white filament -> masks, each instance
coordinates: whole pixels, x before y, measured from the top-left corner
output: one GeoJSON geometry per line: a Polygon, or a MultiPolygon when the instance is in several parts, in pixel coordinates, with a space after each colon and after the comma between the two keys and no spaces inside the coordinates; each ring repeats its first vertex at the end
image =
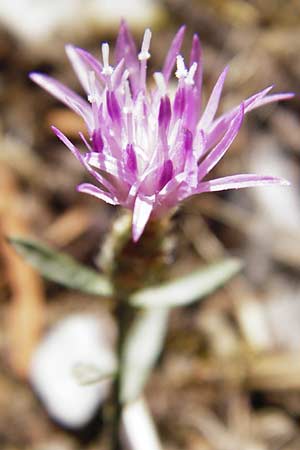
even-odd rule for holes
{"type": "Polygon", "coordinates": [[[102,73],[109,76],[112,74],[113,70],[113,69],[109,64],[109,44],[107,43],[103,43],[102,46],[102,52],[103,64],[103,68],[102,73]]]}
{"type": "Polygon", "coordinates": [[[141,61],[149,59],[151,55],[149,52],[151,38],[152,34],[150,29],[148,28],[147,28],[144,33],[143,42],[142,41],[141,51],[138,56],[139,60],[141,61]]]}

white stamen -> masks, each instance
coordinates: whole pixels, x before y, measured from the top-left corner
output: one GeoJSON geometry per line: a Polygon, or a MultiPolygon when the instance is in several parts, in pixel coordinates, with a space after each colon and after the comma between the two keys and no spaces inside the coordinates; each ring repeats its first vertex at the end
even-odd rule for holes
{"type": "Polygon", "coordinates": [[[176,58],[177,70],[175,73],[175,76],[179,79],[184,78],[187,76],[188,72],[185,66],[184,60],[182,56],[180,55],[179,54],[176,58]]]}
{"type": "Polygon", "coordinates": [[[102,75],[106,75],[110,76],[112,74],[113,70],[113,69],[109,64],[109,44],[107,43],[103,43],[102,46],[103,67],[102,73],[104,74],[102,75]]]}
{"type": "Polygon", "coordinates": [[[141,51],[138,56],[138,59],[141,61],[149,59],[151,55],[149,52],[151,38],[152,34],[150,29],[147,28],[145,31],[142,44],[141,51]]]}
{"type": "Polygon", "coordinates": [[[159,91],[162,97],[166,95],[166,89],[167,91],[165,80],[163,74],[160,72],[155,72],[153,75],[154,78],[159,91]]]}
{"type": "Polygon", "coordinates": [[[195,61],[190,68],[187,75],[185,79],[185,83],[189,85],[193,85],[194,83],[194,78],[197,68],[197,64],[195,61]]]}

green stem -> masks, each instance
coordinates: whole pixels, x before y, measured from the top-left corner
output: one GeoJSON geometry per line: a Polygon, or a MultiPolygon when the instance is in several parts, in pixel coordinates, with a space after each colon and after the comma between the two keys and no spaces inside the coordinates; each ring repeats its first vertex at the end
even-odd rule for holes
{"type": "Polygon", "coordinates": [[[113,410],[112,425],[111,450],[122,450],[122,444],[120,438],[120,432],[123,406],[122,402],[123,372],[123,348],[127,332],[130,327],[130,322],[134,315],[134,310],[129,306],[128,298],[132,293],[144,286],[153,284],[162,278],[166,265],[166,261],[165,257],[167,252],[164,245],[165,241],[164,237],[169,225],[168,218],[161,222],[150,222],[138,244],[132,242],[131,235],[131,216],[126,213],[117,219],[114,225],[111,233],[104,244],[99,258],[99,262],[102,269],[110,278],[114,287],[115,297],[115,315],[118,332],[117,352],[118,364],[118,372],[116,376],[113,388],[113,410]]]}
{"type": "Polygon", "coordinates": [[[121,396],[122,384],[122,378],[123,374],[122,372],[123,348],[124,344],[127,330],[128,326],[129,312],[128,304],[125,299],[118,298],[116,306],[116,318],[118,329],[117,351],[118,365],[119,369],[115,379],[113,396],[114,408],[113,426],[112,433],[112,450],[122,450],[122,445],[120,437],[121,425],[122,419],[123,405],[121,396]]]}

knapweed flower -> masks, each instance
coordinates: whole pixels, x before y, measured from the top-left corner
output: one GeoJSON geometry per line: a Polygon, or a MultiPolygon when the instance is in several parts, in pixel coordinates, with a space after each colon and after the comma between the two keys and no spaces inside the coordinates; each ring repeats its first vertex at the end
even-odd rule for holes
{"type": "Polygon", "coordinates": [[[270,184],[288,184],[285,180],[269,176],[260,176],[253,174],[241,174],[205,181],[206,177],[227,151],[239,130],[246,112],[268,103],[289,98],[293,95],[289,93],[268,95],[271,86],[252,96],[233,109],[217,118],[216,114],[223,86],[227,72],[227,68],[222,72],[204,108],[202,106],[202,53],[198,36],[194,34],[188,66],[180,53],[185,27],[181,27],[173,39],[161,72],[154,73],[154,82],[147,88],[146,81],[151,35],[151,31],[146,29],[139,53],[126,24],[122,21],[116,43],[113,66],[110,62],[109,47],[107,43],[102,43],[102,62],[83,49],[67,44],[66,52],[87,96],[87,101],[59,82],[46,75],[31,73],[31,79],[48,91],[82,117],[87,127],[88,139],[81,131],[79,134],[85,146],[85,152],[80,151],[61,131],[53,127],[55,133],[96,180],[98,185],[87,183],[78,185],[78,191],[92,195],[113,205],[120,205],[133,211],[133,240],[138,240],[150,218],[156,219],[188,197],[205,192],[270,184]],[[171,79],[174,70],[177,83],[174,87],[171,79]]]}

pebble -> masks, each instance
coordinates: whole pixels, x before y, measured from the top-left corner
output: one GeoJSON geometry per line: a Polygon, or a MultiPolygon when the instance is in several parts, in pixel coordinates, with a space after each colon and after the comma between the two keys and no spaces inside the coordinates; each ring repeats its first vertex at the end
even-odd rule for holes
{"type": "Polygon", "coordinates": [[[101,373],[112,373],[116,367],[116,359],[113,349],[112,334],[113,322],[106,317],[102,320],[90,314],[73,314],[57,323],[44,337],[33,356],[30,371],[30,380],[33,388],[39,397],[51,417],[64,426],[75,429],[83,427],[91,420],[99,407],[106,399],[110,391],[111,379],[106,378],[99,382],[82,385],[76,377],[75,369],[86,365],[87,369],[91,367],[101,373]]]}

